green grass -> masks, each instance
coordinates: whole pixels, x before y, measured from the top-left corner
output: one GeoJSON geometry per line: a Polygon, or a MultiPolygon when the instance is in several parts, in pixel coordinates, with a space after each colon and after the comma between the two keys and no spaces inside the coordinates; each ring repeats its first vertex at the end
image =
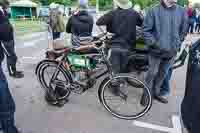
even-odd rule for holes
{"type": "Polygon", "coordinates": [[[137,43],[136,46],[136,48],[140,49],[144,49],[145,47],[144,43],[137,43]]]}
{"type": "Polygon", "coordinates": [[[29,34],[36,32],[40,32],[45,31],[47,27],[45,26],[43,22],[36,20],[38,21],[26,20],[17,20],[15,21],[11,21],[15,28],[14,29],[16,33],[17,36],[21,36],[29,34]]]}
{"type": "Polygon", "coordinates": [[[136,48],[140,49],[144,49],[145,48],[145,44],[143,39],[141,38],[137,40],[136,43],[136,48]]]}

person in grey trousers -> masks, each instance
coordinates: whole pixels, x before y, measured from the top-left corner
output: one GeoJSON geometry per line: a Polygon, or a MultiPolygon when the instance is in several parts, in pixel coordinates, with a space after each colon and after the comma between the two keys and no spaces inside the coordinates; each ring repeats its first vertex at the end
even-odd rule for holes
{"type": "MultiPolygon", "coordinates": [[[[187,35],[188,21],[187,15],[185,9],[177,4],[177,0],[161,0],[159,4],[149,10],[144,20],[144,25],[143,27],[145,44],[146,44],[149,50],[149,69],[146,76],[145,81],[148,86],[150,89],[153,97],[160,102],[166,104],[168,103],[168,100],[160,94],[161,92],[161,87],[165,78],[166,77],[170,67],[173,65],[175,57],[178,51],[180,50],[182,42],[183,42],[186,35],[187,35]]],[[[144,105],[148,102],[147,101],[145,97],[146,95],[144,94],[142,99],[141,100],[141,104],[144,105]]]]}

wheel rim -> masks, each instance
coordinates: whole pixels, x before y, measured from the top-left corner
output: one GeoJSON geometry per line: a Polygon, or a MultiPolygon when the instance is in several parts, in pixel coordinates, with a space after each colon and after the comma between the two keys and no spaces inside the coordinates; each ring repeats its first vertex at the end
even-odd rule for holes
{"type": "MultiPolygon", "coordinates": [[[[111,79],[109,80],[104,84],[101,95],[102,101],[102,102],[107,111],[109,111],[113,115],[119,118],[124,119],[135,119],[140,117],[147,113],[151,107],[152,101],[151,97],[150,92],[144,84],[139,80],[133,77],[125,76],[119,76],[114,78],[115,79],[123,79],[127,78],[133,80],[137,82],[137,86],[139,83],[143,85],[143,89],[139,88],[132,90],[134,89],[125,89],[123,90],[120,86],[120,89],[118,89],[128,97],[126,100],[121,94],[119,95],[120,96],[112,94],[114,92],[108,92],[110,91],[108,87],[110,82],[114,79],[111,79]],[[143,107],[140,105],[140,101],[144,90],[145,90],[149,100],[147,106],[143,107]],[[114,101],[117,103],[116,106],[114,102],[110,102],[107,100],[114,101]],[[139,105],[141,106],[138,112],[139,105]],[[112,96],[115,99],[111,99],[112,96]],[[119,106],[119,105],[120,104],[124,106],[119,106]],[[124,113],[124,112],[128,112],[129,113],[124,113]],[[135,92],[140,91],[137,93],[135,92]],[[108,95],[105,94],[110,94],[108,95]],[[135,94],[133,95],[130,94],[135,94]],[[129,111],[130,110],[132,111],[129,111]]],[[[125,86],[124,86],[125,88],[127,87],[125,86]]],[[[125,82],[124,84],[126,84],[125,82]]]]}

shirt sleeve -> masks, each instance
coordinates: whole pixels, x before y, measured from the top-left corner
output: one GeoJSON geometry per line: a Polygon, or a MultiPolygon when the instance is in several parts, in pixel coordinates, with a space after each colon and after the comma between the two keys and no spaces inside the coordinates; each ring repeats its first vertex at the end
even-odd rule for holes
{"type": "Polygon", "coordinates": [[[66,31],[67,33],[71,33],[72,21],[72,17],[70,17],[66,26],[66,31]]]}
{"type": "Polygon", "coordinates": [[[188,20],[189,22],[187,12],[188,11],[184,10],[183,19],[182,20],[182,24],[180,28],[180,41],[183,42],[184,41],[186,36],[187,36],[188,26],[188,20]]]}
{"type": "Polygon", "coordinates": [[[106,26],[112,23],[112,19],[113,13],[111,12],[108,13],[99,18],[96,23],[97,26],[101,26],[105,25],[106,26]]]}

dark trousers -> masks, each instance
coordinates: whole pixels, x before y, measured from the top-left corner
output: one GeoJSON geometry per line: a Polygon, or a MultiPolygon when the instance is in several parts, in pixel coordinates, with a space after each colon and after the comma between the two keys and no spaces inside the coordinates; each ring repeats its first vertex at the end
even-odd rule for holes
{"type": "Polygon", "coordinates": [[[200,106],[200,104],[196,104],[196,102],[197,101],[193,100],[184,99],[181,106],[181,114],[183,122],[183,123],[185,127],[188,131],[188,133],[199,133],[200,129],[200,125],[199,127],[200,121],[200,113],[199,113],[200,111],[198,107],[200,106]]]}
{"type": "Polygon", "coordinates": [[[53,34],[53,40],[55,40],[59,38],[60,38],[61,33],[59,32],[55,32],[51,33],[53,34]]]}
{"type": "Polygon", "coordinates": [[[17,62],[17,58],[15,50],[15,47],[14,40],[10,40],[12,41],[2,41],[1,44],[3,48],[4,52],[5,56],[6,54],[7,60],[7,65],[9,71],[10,68],[8,67],[15,67],[17,62]]]}
{"type": "Polygon", "coordinates": [[[14,40],[10,41],[7,42],[3,41],[2,40],[2,44],[1,44],[4,50],[4,53],[7,57],[7,64],[10,65],[16,65],[17,59],[16,52],[15,51],[15,47],[14,40]]]}
{"type": "Polygon", "coordinates": [[[15,109],[15,104],[12,96],[9,90],[7,81],[5,76],[2,70],[1,63],[0,65],[0,123],[2,127],[3,133],[18,133],[16,128],[15,125],[14,115],[15,109]]]}
{"type": "Polygon", "coordinates": [[[196,24],[195,31],[199,33],[200,31],[200,23],[198,24],[196,24]]]}
{"type": "Polygon", "coordinates": [[[121,73],[125,73],[126,71],[127,66],[128,62],[128,50],[119,48],[112,48],[111,53],[110,61],[112,66],[112,69],[115,74],[121,73]]]}
{"type": "Polygon", "coordinates": [[[174,62],[174,58],[170,59],[162,59],[158,57],[155,57],[151,55],[149,55],[149,69],[146,76],[145,81],[147,85],[151,91],[151,92],[153,96],[157,96],[161,95],[161,87],[166,76],[167,76],[168,72],[169,69],[165,69],[168,68],[170,68],[174,62]]]}

